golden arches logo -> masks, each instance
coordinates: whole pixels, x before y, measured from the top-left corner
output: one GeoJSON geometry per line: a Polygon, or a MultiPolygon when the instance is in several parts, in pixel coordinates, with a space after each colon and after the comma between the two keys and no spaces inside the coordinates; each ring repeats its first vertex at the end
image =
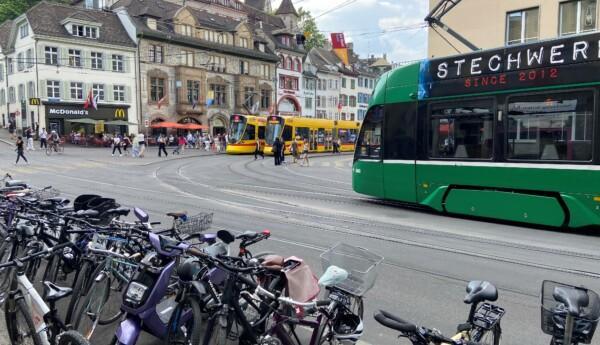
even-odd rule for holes
{"type": "Polygon", "coordinates": [[[40,98],[30,98],[29,101],[30,105],[41,105],[41,103],[40,98]]]}
{"type": "Polygon", "coordinates": [[[125,110],[121,108],[117,108],[115,111],[114,116],[116,118],[126,119],[124,118],[126,117],[125,110]]]}

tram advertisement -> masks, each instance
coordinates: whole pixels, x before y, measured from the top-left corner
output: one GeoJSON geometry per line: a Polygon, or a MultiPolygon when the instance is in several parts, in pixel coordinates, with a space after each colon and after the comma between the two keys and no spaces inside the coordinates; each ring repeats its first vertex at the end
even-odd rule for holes
{"type": "Polygon", "coordinates": [[[420,67],[419,94],[420,99],[435,97],[544,86],[576,83],[595,82],[600,81],[597,72],[600,67],[600,34],[596,33],[562,39],[508,47],[500,49],[432,60],[422,62],[420,67]]]}

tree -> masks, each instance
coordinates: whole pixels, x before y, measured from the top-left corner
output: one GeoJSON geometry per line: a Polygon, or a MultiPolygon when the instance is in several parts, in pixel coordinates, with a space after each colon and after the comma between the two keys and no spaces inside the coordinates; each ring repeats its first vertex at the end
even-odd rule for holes
{"type": "MultiPolygon", "coordinates": [[[[41,0],[0,0],[0,23],[1,23],[9,19],[13,19],[17,17],[39,2],[41,0]]],[[[65,3],[69,1],[65,0],[49,0],[56,2],[61,2],[65,3]]]]}
{"type": "Polygon", "coordinates": [[[313,48],[319,48],[324,46],[327,39],[324,34],[319,31],[315,18],[311,15],[310,11],[300,8],[298,12],[300,16],[300,27],[306,36],[305,50],[309,51],[313,48]]]}

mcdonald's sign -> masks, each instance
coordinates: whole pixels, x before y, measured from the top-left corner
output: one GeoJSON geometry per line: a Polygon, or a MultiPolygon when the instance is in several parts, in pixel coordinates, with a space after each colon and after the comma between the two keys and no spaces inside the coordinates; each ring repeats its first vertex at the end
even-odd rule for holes
{"type": "Polygon", "coordinates": [[[114,117],[116,119],[126,119],[126,111],[122,108],[117,108],[116,110],[115,108],[114,117]]]}
{"type": "Polygon", "coordinates": [[[29,101],[29,105],[34,106],[42,105],[41,104],[41,102],[40,98],[30,98],[29,101]]]}

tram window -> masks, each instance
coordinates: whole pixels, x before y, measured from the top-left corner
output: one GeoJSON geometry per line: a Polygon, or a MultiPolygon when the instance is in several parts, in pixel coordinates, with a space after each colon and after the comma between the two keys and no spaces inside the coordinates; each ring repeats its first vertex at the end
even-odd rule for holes
{"type": "Polygon", "coordinates": [[[255,140],[256,132],[255,126],[250,124],[249,123],[246,127],[246,131],[245,129],[243,140],[255,140]]]}
{"type": "Polygon", "coordinates": [[[342,144],[354,144],[356,139],[357,134],[357,130],[355,129],[338,129],[337,135],[339,138],[342,144]]]}
{"type": "Polygon", "coordinates": [[[292,135],[293,131],[291,126],[286,125],[284,128],[282,135],[283,142],[284,141],[292,141],[292,135]]]}
{"type": "Polygon", "coordinates": [[[384,112],[383,107],[378,106],[370,109],[366,116],[362,126],[360,135],[358,140],[356,154],[356,159],[381,159],[382,129],[384,112]]]}
{"type": "Polygon", "coordinates": [[[385,113],[385,117],[384,140],[385,150],[384,154],[386,159],[406,160],[415,159],[416,153],[416,146],[415,142],[416,130],[416,118],[417,104],[413,102],[411,103],[399,103],[386,106],[385,113]]]}
{"type": "Polygon", "coordinates": [[[264,126],[259,126],[258,129],[258,139],[264,140],[265,138],[265,133],[266,127],[264,126]]]}
{"type": "Polygon", "coordinates": [[[507,120],[508,124],[508,159],[523,160],[564,161],[592,161],[592,147],[594,96],[592,91],[581,92],[563,93],[513,97],[509,99],[507,120]]]}
{"type": "Polygon", "coordinates": [[[430,157],[435,158],[478,159],[491,159],[493,154],[493,102],[489,100],[478,100],[474,101],[466,101],[437,104],[432,105],[430,109],[430,136],[429,145],[430,157]]]}
{"type": "Polygon", "coordinates": [[[318,129],[317,138],[317,143],[320,145],[324,145],[325,143],[325,130],[324,128],[320,128],[318,129]]]}
{"type": "Polygon", "coordinates": [[[309,128],[303,127],[298,127],[300,128],[296,128],[296,137],[300,137],[302,139],[308,139],[310,131],[309,128]]]}

